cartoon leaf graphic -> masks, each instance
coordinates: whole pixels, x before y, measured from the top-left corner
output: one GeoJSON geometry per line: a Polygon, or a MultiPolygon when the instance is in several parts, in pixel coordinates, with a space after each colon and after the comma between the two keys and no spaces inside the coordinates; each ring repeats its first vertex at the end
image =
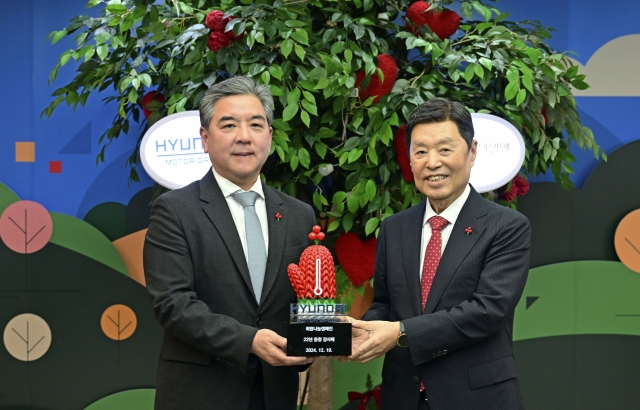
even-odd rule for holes
{"type": "Polygon", "coordinates": [[[15,316],[5,327],[3,340],[7,351],[15,358],[22,361],[33,361],[42,357],[48,350],[51,344],[52,338],[51,330],[48,325],[41,317],[28,313],[15,316]]]}
{"type": "Polygon", "coordinates": [[[111,339],[118,341],[124,340],[130,337],[134,333],[137,326],[137,318],[132,309],[127,306],[119,304],[116,304],[106,309],[102,315],[101,320],[101,327],[105,335],[111,339]]]}
{"type": "Polygon", "coordinates": [[[53,229],[53,225],[51,217],[47,210],[41,205],[32,201],[25,200],[14,203],[7,207],[0,217],[0,237],[7,247],[17,253],[27,254],[36,252],[43,248],[49,241],[52,235],[53,229]]]}

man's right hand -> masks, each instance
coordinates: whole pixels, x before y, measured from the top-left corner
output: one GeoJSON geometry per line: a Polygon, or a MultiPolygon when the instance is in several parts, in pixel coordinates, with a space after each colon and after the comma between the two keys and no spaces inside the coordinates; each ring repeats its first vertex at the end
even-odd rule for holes
{"type": "Polygon", "coordinates": [[[304,365],[314,362],[314,358],[304,357],[300,357],[286,356],[286,351],[287,339],[268,329],[260,329],[256,334],[252,343],[251,352],[259,357],[272,366],[281,366],[304,365]]]}

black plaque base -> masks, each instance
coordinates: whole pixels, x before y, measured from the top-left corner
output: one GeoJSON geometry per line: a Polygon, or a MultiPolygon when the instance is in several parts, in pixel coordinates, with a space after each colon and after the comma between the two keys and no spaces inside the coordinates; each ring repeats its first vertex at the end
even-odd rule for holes
{"type": "Polygon", "coordinates": [[[287,356],[350,356],[352,343],[351,327],[351,323],[337,322],[303,322],[301,323],[289,323],[287,333],[287,356]]]}

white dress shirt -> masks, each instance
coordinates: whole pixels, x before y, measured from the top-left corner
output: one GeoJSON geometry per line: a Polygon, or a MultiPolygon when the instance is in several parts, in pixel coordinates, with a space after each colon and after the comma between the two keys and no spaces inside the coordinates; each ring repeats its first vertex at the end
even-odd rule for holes
{"type": "MultiPolygon", "coordinates": [[[[212,168],[213,174],[226,200],[241,241],[245,257],[248,263],[248,255],[246,234],[245,225],[244,207],[234,199],[231,195],[238,191],[247,192],[216,172],[215,168],[212,168]]],[[[269,245],[268,224],[266,205],[262,184],[259,177],[249,191],[257,192],[258,196],[255,203],[255,209],[260,222],[265,243],[265,247],[268,256],[269,245]]]]}
{"type": "MultiPolygon", "coordinates": [[[[470,193],[470,186],[467,184],[466,188],[460,196],[439,215],[441,217],[445,219],[449,222],[441,231],[442,242],[441,251],[441,256],[444,251],[449,238],[462,208],[470,193]]],[[[421,248],[422,250],[420,262],[420,277],[421,277],[427,245],[431,237],[432,232],[431,227],[427,220],[433,216],[438,215],[431,206],[431,205],[428,199],[427,202],[423,222],[421,242],[421,248]]],[[[465,229],[465,227],[459,229],[465,229]]]]}

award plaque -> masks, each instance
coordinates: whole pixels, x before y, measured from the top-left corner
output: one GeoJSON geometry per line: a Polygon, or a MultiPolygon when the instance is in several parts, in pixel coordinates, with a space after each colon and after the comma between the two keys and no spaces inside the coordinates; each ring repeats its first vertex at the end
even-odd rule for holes
{"type": "Polygon", "coordinates": [[[316,243],[306,248],[302,254],[298,265],[292,263],[288,267],[288,275],[298,300],[296,304],[291,304],[290,313],[290,321],[287,331],[287,356],[351,356],[351,324],[345,321],[347,314],[346,304],[339,304],[335,302],[336,292],[335,267],[332,255],[326,247],[318,244],[326,236],[316,224],[308,237],[316,243]]]}

